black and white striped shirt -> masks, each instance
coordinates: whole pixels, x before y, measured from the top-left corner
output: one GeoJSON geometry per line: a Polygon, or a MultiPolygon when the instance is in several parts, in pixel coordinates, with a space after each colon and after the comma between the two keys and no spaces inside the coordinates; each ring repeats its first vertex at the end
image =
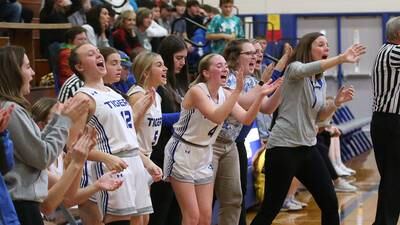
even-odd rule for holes
{"type": "Polygon", "coordinates": [[[67,79],[64,83],[61,88],[58,96],[58,100],[62,103],[63,103],[68,99],[74,96],[78,89],[84,86],[84,82],[78,78],[79,77],[74,74],[72,76],[67,79]]]}
{"type": "Polygon", "coordinates": [[[400,94],[400,45],[396,45],[391,43],[385,43],[380,49],[376,58],[375,61],[372,78],[374,96],[373,97],[373,112],[379,112],[400,114],[400,100],[399,102],[400,94]]]}

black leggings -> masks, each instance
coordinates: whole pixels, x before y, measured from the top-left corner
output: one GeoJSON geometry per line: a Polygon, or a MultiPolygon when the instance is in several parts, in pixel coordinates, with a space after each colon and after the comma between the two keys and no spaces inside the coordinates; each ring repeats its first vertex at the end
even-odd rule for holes
{"type": "Polygon", "coordinates": [[[13,203],[21,225],[44,225],[44,224],[40,211],[39,204],[38,202],[30,201],[13,201],[13,203]]]}
{"type": "Polygon", "coordinates": [[[265,190],[264,195],[265,197],[260,210],[250,225],[261,225],[272,224],[272,222],[280,210],[287,194],[292,180],[294,176],[301,182],[302,182],[312,195],[321,210],[321,225],[339,225],[338,203],[329,172],[318,151],[315,146],[302,146],[293,148],[285,147],[278,147],[267,150],[265,156],[265,190]]]}

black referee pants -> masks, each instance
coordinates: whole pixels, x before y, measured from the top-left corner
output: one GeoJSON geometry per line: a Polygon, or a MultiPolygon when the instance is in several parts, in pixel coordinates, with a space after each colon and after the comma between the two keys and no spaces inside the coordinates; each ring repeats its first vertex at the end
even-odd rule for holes
{"type": "Polygon", "coordinates": [[[400,207],[400,178],[399,174],[400,170],[400,115],[385,113],[374,112],[372,118],[370,130],[373,144],[376,162],[381,178],[379,186],[377,208],[374,225],[396,225],[399,217],[400,207]]]}
{"type": "Polygon", "coordinates": [[[287,194],[293,177],[296,176],[300,182],[302,182],[312,195],[321,210],[321,225],[339,225],[338,202],[331,178],[325,163],[318,152],[315,146],[310,147],[304,146],[292,148],[284,147],[278,147],[267,150],[265,156],[265,190],[264,195],[265,197],[260,210],[250,225],[267,225],[272,224],[272,222],[280,210],[287,194]]]}

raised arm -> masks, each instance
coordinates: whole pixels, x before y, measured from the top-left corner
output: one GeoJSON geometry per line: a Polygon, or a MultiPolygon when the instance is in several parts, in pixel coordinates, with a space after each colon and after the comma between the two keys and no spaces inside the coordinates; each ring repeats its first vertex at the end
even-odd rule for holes
{"type": "Polygon", "coordinates": [[[355,90],[354,90],[353,86],[349,86],[351,87],[341,87],[338,92],[337,95],[333,101],[331,100],[327,101],[324,107],[319,111],[318,116],[318,121],[323,121],[330,117],[336,110],[338,108],[344,103],[352,100],[354,95],[355,90]]]}
{"type": "Polygon", "coordinates": [[[363,45],[359,44],[355,44],[350,47],[343,53],[337,56],[308,63],[302,63],[298,62],[296,63],[292,63],[288,68],[287,79],[301,79],[307,77],[313,76],[316,74],[324,72],[326,70],[343,63],[355,63],[360,59],[361,55],[365,54],[366,49],[363,45]]]}
{"type": "Polygon", "coordinates": [[[239,72],[237,76],[237,83],[236,87],[232,92],[230,96],[226,98],[225,102],[219,106],[215,106],[212,101],[199,86],[194,86],[190,88],[188,92],[185,96],[185,98],[183,102],[183,106],[187,108],[192,108],[192,107],[196,108],[208,119],[215,123],[220,124],[225,120],[232,110],[232,109],[238,100],[240,94],[243,87],[243,73],[239,72]]]}

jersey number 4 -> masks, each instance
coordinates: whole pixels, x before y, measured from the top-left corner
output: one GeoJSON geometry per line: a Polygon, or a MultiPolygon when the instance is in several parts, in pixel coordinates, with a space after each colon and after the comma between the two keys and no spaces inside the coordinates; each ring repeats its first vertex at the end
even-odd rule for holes
{"type": "Polygon", "coordinates": [[[210,137],[214,134],[218,127],[218,125],[215,126],[215,127],[211,129],[208,133],[208,137],[209,135],[210,137]]]}

